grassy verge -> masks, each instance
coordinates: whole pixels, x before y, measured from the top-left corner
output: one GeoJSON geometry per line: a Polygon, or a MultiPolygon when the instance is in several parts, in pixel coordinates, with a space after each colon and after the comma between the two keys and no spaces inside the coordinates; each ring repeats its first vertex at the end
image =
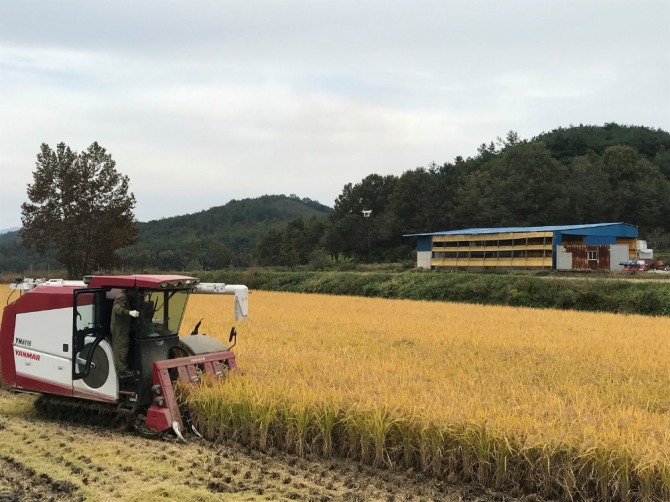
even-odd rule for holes
{"type": "Polygon", "coordinates": [[[494,305],[502,305],[650,315],[670,315],[670,277],[658,280],[630,281],[626,278],[595,276],[590,279],[559,275],[545,276],[518,274],[405,272],[401,273],[323,272],[299,272],[250,269],[240,271],[228,270],[197,274],[204,281],[215,281],[245,284],[253,289],[276,291],[439,301],[446,301],[494,305]]]}

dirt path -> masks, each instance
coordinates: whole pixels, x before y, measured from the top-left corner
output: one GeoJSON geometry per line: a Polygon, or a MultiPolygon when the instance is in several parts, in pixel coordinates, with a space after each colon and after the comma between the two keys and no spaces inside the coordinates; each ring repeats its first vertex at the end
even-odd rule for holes
{"type": "Polygon", "coordinates": [[[510,502],[518,499],[466,487],[444,486],[416,475],[383,471],[340,460],[308,460],[280,454],[273,455],[244,450],[231,445],[216,445],[203,441],[192,441],[185,445],[170,441],[145,439],[132,433],[40,419],[33,411],[33,397],[14,394],[0,390],[0,502],[15,501],[155,501],[203,502],[224,500],[393,501],[501,501],[510,502]]]}

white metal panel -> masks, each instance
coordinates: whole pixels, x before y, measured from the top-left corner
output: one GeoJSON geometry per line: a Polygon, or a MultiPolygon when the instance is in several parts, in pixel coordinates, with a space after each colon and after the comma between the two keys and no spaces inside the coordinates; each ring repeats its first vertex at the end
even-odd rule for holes
{"type": "Polygon", "coordinates": [[[14,345],[15,366],[17,375],[33,378],[38,380],[51,382],[71,387],[72,383],[72,378],[70,360],[66,358],[43,353],[20,346],[14,345]]]}
{"type": "Polygon", "coordinates": [[[192,290],[193,293],[226,294],[235,294],[234,316],[235,320],[247,320],[248,316],[248,287],[244,285],[230,285],[223,283],[198,283],[192,290]]]}
{"type": "Polygon", "coordinates": [[[432,251],[417,251],[417,268],[431,269],[431,263],[432,251]]]}
{"type": "Polygon", "coordinates": [[[556,270],[572,270],[572,252],[565,252],[565,247],[561,245],[556,247],[556,270]]]}
{"type": "Polygon", "coordinates": [[[611,244],[610,247],[610,270],[614,271],[619,270],[623,270],[624,266],[621,264],[629,261],[629,248],[627,244],[611,244]]]}
{"type": "MultiPolygon", "coordinates": [[[[17,314],[14,341],[13,345],[60,357],[71,357],[72,341],[72,319],[73,311],[71,306],[66,308],[40,311],[17,314]],[[63,351],[63,345],[67,343],[68,351],[63,351]]],[[[93,309],[91,305],[79,309],[85,322],[92,322],[93,309]]]]}

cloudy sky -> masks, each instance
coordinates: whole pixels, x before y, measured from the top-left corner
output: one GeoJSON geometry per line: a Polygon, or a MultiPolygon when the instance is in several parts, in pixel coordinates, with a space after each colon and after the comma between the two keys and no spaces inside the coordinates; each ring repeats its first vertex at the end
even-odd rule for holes
{"type": "Polygon", "coordinates": [[[137,202],[135,214],[140,221],[200,211],[236,199],[283,193],[314,199],[331,206],[346,183],[357,183],[370,173],[398,175],[412,168],[474,155],[477,146],[515,129],[523,139],[563,126],[615,122],[670,130],[670,2],[666,0],[462,0],[298,1],[0,0],[0,229],[20,225],[20,204],[25,201],[40,144],[64,143],[79,152],[96,140],[112,154],[120,171],[129,176],[137,202]]]}

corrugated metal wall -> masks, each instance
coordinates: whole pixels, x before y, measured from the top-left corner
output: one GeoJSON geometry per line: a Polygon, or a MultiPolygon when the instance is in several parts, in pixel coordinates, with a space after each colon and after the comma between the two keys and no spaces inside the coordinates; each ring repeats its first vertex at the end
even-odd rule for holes
{"type": "Polygon", "coordinates": [[[572,270],[610,270],[610,247],[607,245],[565,245],[565,250],[572,254],[572,270]]]}

